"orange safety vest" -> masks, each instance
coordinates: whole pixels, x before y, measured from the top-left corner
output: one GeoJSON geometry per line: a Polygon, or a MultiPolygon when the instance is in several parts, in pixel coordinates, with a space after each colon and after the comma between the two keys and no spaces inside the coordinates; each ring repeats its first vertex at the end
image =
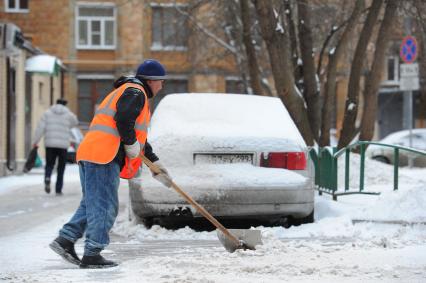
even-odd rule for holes
{"type": "MultiPolygon", "coordinates": [[[[145,104],[135,122],[135,129],[136,137],[142,149],[144,148],[147,137],[147,131],[150,121],[151,112],[150,114],[148,99],[144,89],[141,85],[133,83],[126,83],[121,86],[110,93],[106,97],[101,103],[97,109],[88,131],[78,148],[76,158],[77,162],[82,161],[87,161],[99,164],[106,164],[112,161],[118,152],[121,140],[114,118],[117,110],[116,105],[118,100],[126,89],[130,87],[138,89],[142,91],[145,97],[145,104]]],[[[126,155],[125,164],[120,174],[120,178],[130,179],[135,176],[142,162],[141,158],[129,159],[126,155]]]]}

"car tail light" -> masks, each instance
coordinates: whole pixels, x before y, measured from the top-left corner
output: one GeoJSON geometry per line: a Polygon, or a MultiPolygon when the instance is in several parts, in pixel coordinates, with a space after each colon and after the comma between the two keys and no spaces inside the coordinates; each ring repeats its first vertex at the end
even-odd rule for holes
{"type": "Polygon", "coordinates": [[[306,170],[306,157],[304,152],[271,152],[269,153],[261,153],[261,157],[260,164],[261,167],[278,168],[293,170],[306,170]]]}

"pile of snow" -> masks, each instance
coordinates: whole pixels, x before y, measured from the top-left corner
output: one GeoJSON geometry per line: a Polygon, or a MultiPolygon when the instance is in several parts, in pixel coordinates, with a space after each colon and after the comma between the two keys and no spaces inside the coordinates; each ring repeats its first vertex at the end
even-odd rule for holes
{"type": "MultiPolygon", "coordinates": [[[[1,257],[0,281],[11,282],[221,282],[341,282],[406,282],[423,282],[426,268],[426,224],[411,224],[416,221],[425,222],[425,169],[400,169],[401,183],[398,191],[392,191],[393,179],[383,178],[385,170],[392,168],[379,163],[368,160],[369,171],[366,175],[366,190],[383,192],[381,196],[363,195],[341,196],[336,203],[329,195],[316,195],[315,206],[316,218],[314,223],[285,229],[281,227],[255,227],[261,230],[263,244],[253,251],[238,250],[231,254],[225,251],[218,241],[215,232],[198,232],[185,228],[174,231],[154,226],[150,230],[128,219],[128,211],[122,210],[114,226],[111,244],[103,253],[106,258],[121,262],[118,267],[105,270],[83,270],[64,261],[47,247],[56,236],[59,227],[69,220],[70,212],[66,212],[43,224],[29,228],[26,232],[3,237],[0,242],[1,257]],[[381,220],[399,221],[404,220],[412,223],[407,225],[380,223],[381,220]],[[355,222],[363,216],[377,222],[355,222]]],[[[0,178],[0,191],[14,193],[14,190],[38,190],[42,188],[43,170],[39,170],[36,175],[0,178]],[[34,187],[34,182],[41,184],[34,187]]],[[[71,194],[71,189],[79,193],[77,166],[72,166],[66,170],[65,182],[75,182],[75,186],[69,186],[70,191],[64,197],[78,204],[79,199],[71,194]]],[[[121,181],[120,199],[125,202],[127,193],[127,182],[121,181]]],[[[30,201],[52,201],[42,191],[41,196],[30,201]]],[[[84,240],[77,243],[77,254],[82,255],[84,240]]],[[[357,156],[352,161],[353,168],[360,165],[357,156]]],[[[358,175],[351,176],[351,184],[356,184],[358,175]]],[[[32,212],[27,218],[38,216],[32,212]]],[[[3,199],[11,197],[2,193],[3,199]]],[[[343,183],[339,184],[341,191],[343,183]]]]}
{"type": "MultiPolygon", "coordinates": [[[[380,192],[380,195],[357,195],[339,196],[337,202],[332,200],[330,196],[326,194],[315,196],[315,223],[303,225],[286,229],[279,227],[268,228],[260,227],[264,238],[269,239],[313,238],[345,238],[358,239],[362,241],[370,241],[374,244],[381,245],[386,242],[398,240],[412,242],[425,242],[426,226],[421,224],[426,222],[426,168],[399,168],[399,191],[393,191],[393,166],[366,158],[365,183],[365,191],[380,192]],[[392,223],[399,223],[404,225],[392,225],[392,223]]],[[[203,239],[211,239],[217,236],[197,233],[187,228],[181,229],[170,233],[157,226],[150,230],[141,225],[121,219],[114,228],[114,232],[127,236],[133,235],[133,238],[162,239],[185,238],[192,239],[195,233],[203,239]]],[[[351,191],[359,190],[359,178],[360,156],[352,153],[350,161],[350,183],[351,191]]],[[[339,158],[339,191],[344,191],[344,158],[339,158]]],[[[199,182],[203,182],[203,178],[200,178],[199,182]]]]}
{"type": "Polygon", "coordinates": [[[153,115],[149,135],[149,140],[156,153],[167,166],[180,166],[193,164],[193,152],[232,152],[280,151],[284,149],[291,151],[300,151],[306,149],[306,145],[298,130],[285,107],[278,98],[243,95],[209,93],[185,94],[169,94],[162,100],[153,115]]]}
{"type": "Polygon", "coordinates": [[[287,138],[298,142],[304,144],[303,140],[284,105],[278,98],[244,95],[205,93],[189,94],[191,93],[176,94],[168,95],[161,101],[152,118],[152,130],[150,133],[150,139],[155,139],[162,136],[168,138],[176,136],[224,137],[245,137],[247,136],[287,138]]]}
{"type": "MultiPolygon", "coordinates": [[[[270,168],[258,167],[248,164],[236,163],[238,164],[205,164],[194,166],[176,167],[168,168],[169,173],[173,178],[174,182],[184,189],[186,193],[197,199],[201,198],[202,196],[219,197],[227,191],[244,188],[246,190],[256,190],[268,188],[270,190],[280,190],[285,185],[287,190],[296,190],[302,185],[309,182],[306,178],[299,174],[288,170],[270,168]]],[[[182,200],[180,196],[172,190],[163,186],[151,176],[149,169],[143,171],[141,178],[145,187],[144,193],[144,197],[153,202],[168,200],[169,202],[182,200]]]]}
{"type": "MultiPolygon", "coordinates": [[[[343,196],[339,197],[339,202],[345,203],[346,208],[351,207],[350,215],[352,219],[356,219],[397,222],[426,222],[426,168],[399,168],[399,173],[398,177],[399,181],[398,190],[394,192],[394,166],[390,165],[370,159],[365,159],[364,186],[364,192],[379,192],[380,196],[343,196]]],[[[350,176],[349,183],[350,191],[359,191],[360,177],[360,156],[357,154],[351,154],[350,161],[350,176]]],[[[338,191],[343,193],[345,184],[345,159],[342,155],[338,161],[338,191]]]]}

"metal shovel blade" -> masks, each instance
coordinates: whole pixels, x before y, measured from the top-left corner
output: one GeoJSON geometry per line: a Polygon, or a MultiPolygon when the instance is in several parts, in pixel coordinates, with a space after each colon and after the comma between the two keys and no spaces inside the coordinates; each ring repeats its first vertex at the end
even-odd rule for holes
{"type": "Polygon", "coordinates": [[[229,232],[236,237],[240,241],[240,245],[237,244],[224,234],[217,228],[217,235],[220,241],[227,251],[231,253],[238,249],[246,249],[255,250],[256,245],[262,244],[261,235],[261,231],[252,229],[228,229],[229,232]]]}

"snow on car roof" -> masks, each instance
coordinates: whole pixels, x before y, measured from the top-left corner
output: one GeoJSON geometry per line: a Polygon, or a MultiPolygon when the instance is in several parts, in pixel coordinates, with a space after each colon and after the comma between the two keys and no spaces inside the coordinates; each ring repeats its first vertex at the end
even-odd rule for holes
{"type": "MultiPolygon", "coordinates": [[[[404,130],[400,131],[394,132],[390,134],[383,138],[380,142],[387,143],[393,143],[398,142],[401,138],[408,137],[409,133],[409,130],[404,130]]],[[[412,129],[412,134],[426,133],[426,128],[415,128],[417,129],[412,129]]]]}
{"type": "Polygon", "coordinates": [[[305,145],[303,139],[285,107],[278,98],[249,95],[226,94],[210,93],[186,93],[182,94],[172,94],[168,95],[161,101],[152,118],[152,123],[153,127],[149,137],[154,139],[159,136],[182,135],[200,136],[209,137],[219,136],[236,137],[246,137],[248,136],[270,138],[283,138],[295,141],[298,145],[305,145]]]}

